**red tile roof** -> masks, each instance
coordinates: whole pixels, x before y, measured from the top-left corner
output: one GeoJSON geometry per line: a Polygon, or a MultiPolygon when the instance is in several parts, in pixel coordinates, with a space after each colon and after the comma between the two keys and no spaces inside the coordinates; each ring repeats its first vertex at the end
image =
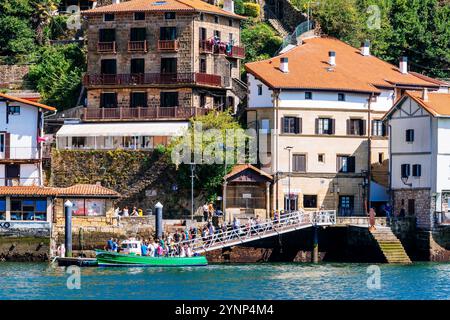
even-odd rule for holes
{"type": "Polygon", "coordinates": [[[271,88],[290,89],[308,89],[376,93],[381,91],[377,88],[392,87],[396,85],[405,86],[425,86],[436,89],[436,84],[417,77],[410,73],[402,74],[398,67],[390,64],[373,56],[363,56],[358,49],[354,48],[339,40],[327,37],[304,39],[304,43],[276,57],[258,62],[247,63],[244,68],[271,88]],[[279,70],[281,57],[288,57],[289,73],[284,73],[279,70]],[[328,64],[328,52],[333,50],[336,54],[336,66],[332,67],[328,64]]]}
{"type": "Polygon", "coordinates": [[[116,198],[120,197],[120,194],[112,190],[105,187],[98,185],[82,184],[78,184],[73,186],[65,188],[48,187],[38,186],[0,186],[0,195],[3,196],[72,196],[100,197],[112,198],[116,198]]]}
{"type": "Polygon", "coordinates": [[[0,98],[4,98],[5,99],[14,101],[19,102],[24,104],[41,108],[51,111],[55,111],[56,109],[56,108],[46,105],[32,101],[31,101],[27,99],[17,97],[5,94],[0,93],[0,98]]]}
{"type": "Polygon", "coordinates": [[[224,180],[226,180],[235,175],[247,169],[250,169],[263,176],[269,179],[269,180],[273,180],[273,177],[265,172],[261,170],[250,164],[242,164],[234,166],[230,173],[227,174],[224,178],[224,180]]]}
{"type": "Polygon", "coordinates": [[[201,0],[130,0],[132,1],[123,2],[116,4],[98,7],[93,9],[81,12],[85,15],[92,15],[110,13],[133,12],[163,12],[168,11],[191,12],[202,12],[215,14],[232,17],[239,19],[245,19],[245,17],[226,11],[216,6],[207,3],[201,0]]]}

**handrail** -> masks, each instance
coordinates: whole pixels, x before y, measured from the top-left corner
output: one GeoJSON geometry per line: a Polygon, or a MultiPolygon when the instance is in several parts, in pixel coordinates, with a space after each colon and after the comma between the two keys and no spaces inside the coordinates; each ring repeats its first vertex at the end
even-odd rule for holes
{"type": "Polygon", "coordinates": [[[251,241],[282,233],[293,231],[303,227],[312,226],[323,226],[336,224],[336,210],[321,211],[310,212],[298,211],[291,212],[281,215],[276,219],[267,219],[261,223],[255,224],[247,224],[241,227],[234,225],[231,229],[224,232],[220,230],[214,234],[179,242],[180,245],[187,245],[191,247],[194,252],[204,252],[251,241]]]}

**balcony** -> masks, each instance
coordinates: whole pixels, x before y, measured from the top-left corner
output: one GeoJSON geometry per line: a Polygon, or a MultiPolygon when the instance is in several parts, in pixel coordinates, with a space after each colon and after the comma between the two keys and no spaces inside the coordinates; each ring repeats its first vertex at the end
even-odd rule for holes
{"type": "Polygon", "coordinates": [[[83,113],[83,120],[87,121],[92,120],[142,120],[165,119],[169,118],[172,119],[188,119],[194,116],[203,115],[212,110],[209,109],[191,107],[137,107],[133,108],[86,108],[83,113]]]}
{"type": "Polygon", "coordinates": [[[179,43],[178,40],[159,40],[158,43],[158,51],[167,52],[174,52],[178,51],[179,47],[179,43]]]}
{"type": "Polygon", "coordinates": [[[0,186],[37,186],[41,185],[40,180],[39,178],[30,177],[28,178],[21,178],[17,177],[13,178],[1,177],[0,180],[0,186]]]}
{"type": "Polygon", "coordinates": [[[146,53],[148,50],[148,45],[146,40],[142,41],[129,41],[128,44],[128,52],[142,52],[146,53]]]}
{"type": "Polygon", "coordinates": [[[207,40],[203,40],[199,42],[200,53],[204,53],[223,54],[224,55],[235,58],[245,58],[245,48],[237,46],[231,46],[231,50],[227,50],[227,43],[213,44],[209,41],[207,40]]]}
{"type": "Polygon", "coordinates": [[[112,42],[98,42],[97,47],[97,52],[100,53],[116,53],[116,42],[114,41],[112,42]]]}
{"type": "Polygon", "coordinates": [[[144,74],[114,74],[110,75],[106,74],[86,74],[84,77],[83,82],[85,86],[97,86],[110,85],[114,86],[141,85],[178,85],[182,84],[187,85],[191,85],[195,84],[218,87],[222,87],[222,80],[221,76],[212,74],[198,73],[177,73],[173,74],[151,73],[144,74]]]}

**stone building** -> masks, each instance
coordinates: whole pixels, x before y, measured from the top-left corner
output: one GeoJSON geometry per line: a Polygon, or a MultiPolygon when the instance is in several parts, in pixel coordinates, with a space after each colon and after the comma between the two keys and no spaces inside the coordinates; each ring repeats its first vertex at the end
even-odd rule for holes
{"type": "Polygon", "coordinates": [[[401,59],[400,67],[393,66],[371,55],[370,44],[366,42],[361,49],[354,48],[336,39],[324,37],[313,37],[272,59],[247,64],[249,93],[247,113],[248,126],[267,133],[267,141],[259,140],[259,164],[263,170],[274,177],[271,208],[277,210],[316,210],[321,208],[338,211],[340,215],[349,216],[366,215],[367,201],[381,215],[381,208],[388,200],[388,168],[389,160],[387,131],[381,119],[406,89],[419,88],[439,89],[438,85],[415,76],[409,72],[406,58],[401,59]]]}

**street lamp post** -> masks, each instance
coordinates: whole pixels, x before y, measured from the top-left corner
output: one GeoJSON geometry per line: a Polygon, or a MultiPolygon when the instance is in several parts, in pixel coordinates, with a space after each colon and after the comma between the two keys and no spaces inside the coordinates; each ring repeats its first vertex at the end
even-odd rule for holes
{"type": "Polygon", "coordinates": [[[283,149],[288,150],[288,190],[287,207],[289,213],[291,210],[291,194],[290,183],[291,165],[291,151],[293,148],[292,146],[288,146],[283,149]]]}

